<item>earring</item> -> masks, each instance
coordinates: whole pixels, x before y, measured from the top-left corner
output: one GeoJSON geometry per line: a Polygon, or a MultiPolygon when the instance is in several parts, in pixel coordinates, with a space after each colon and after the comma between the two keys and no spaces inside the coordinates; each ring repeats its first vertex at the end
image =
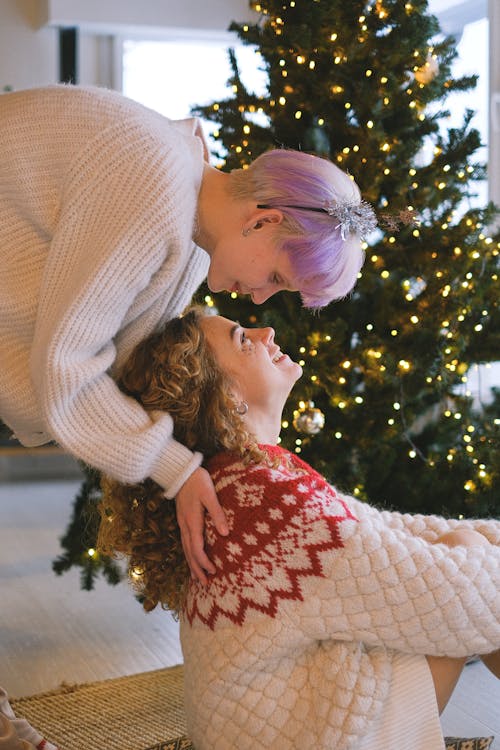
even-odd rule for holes
{"type": "Polygon", "coordinates": [[[245,401],[241,401],[236,407],[235,405],[235,411],[239,416],[243,416],[247,414],[249,408],[247,403],[245,401]]]}

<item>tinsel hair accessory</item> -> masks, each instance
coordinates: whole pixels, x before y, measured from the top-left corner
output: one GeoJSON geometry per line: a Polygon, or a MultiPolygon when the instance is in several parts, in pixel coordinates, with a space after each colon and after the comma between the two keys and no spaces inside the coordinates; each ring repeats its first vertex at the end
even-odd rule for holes
{"type": "Polygon", "coordinates": [[[358,201],[342,198],[339,199],[326,202],[323,207],[315,206],[308,206],[285,204],[271,206],[270,204],[258,204],[256,208],[287,208],[328,214],[337,223],[335,227],[340,229],[342,239],[345,240],[350,234],[354,234],[364,240],[377,226],[377,219],[373,207],[365,200],[358,201]]]}
{"type": "Polygon", "coordinates": [[[323,207],[286,204],[257,204],[257,208],[265,209],[274,208],[287,208],[328,214],[337,223],[335,227],[340,229],[342,239],[345,240],[350,234],[354,234],[364,241],[379,224],[393,231],[398,229],[401,224],[410,224],[415,222],[415,213],[409,209],[395,214],[383,213],[378,220],[374,209],[370,203],[364,200],[358,201],[342,198],[338,199],[326,202],[323,207]]]}

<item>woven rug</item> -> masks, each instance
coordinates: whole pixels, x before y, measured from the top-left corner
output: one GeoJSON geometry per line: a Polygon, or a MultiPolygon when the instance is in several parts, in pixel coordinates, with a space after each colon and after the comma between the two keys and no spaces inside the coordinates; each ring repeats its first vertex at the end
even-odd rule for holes
{"type": "Polygon", "coordinates": [[[192,746],[185,737],[186,729],[183,708],[183,666],[174,667],[95,683],[79,685],[62,685],[59,689],[35,696],[10,700],[17,715],[25,718],[52,742],[60,744],[62,750],[187,750],[192,746]]]}
{"type": "MultiPolygon", "coordinates": [[[[30,697],[10,700],[17,715],[25,717],[52,742],[59,743],[62,750],[194,750],[190,741],[185,735],[186,729],[183,705],[183,665],[95,683],[79,685],[62,685],[59,689],[30,697]]],[[[487,750],[494,739],[490,737],[470,739],[446,738],[446,750],[487,750]]]]}

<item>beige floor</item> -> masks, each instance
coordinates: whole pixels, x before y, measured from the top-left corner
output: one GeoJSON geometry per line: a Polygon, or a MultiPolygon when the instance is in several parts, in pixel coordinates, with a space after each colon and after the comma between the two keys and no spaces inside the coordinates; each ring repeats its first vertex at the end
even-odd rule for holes
{"type": "MultiPolygon", "coordinates": [[[[93,681],[165,667],[182,662],[177,623],[165,612],[144,613],[125,584],[113,587],[101,582],[92,593],[80,590],[77,571],[56,578],[51,569],[51,561],[59,552],[58,538],[64,530],[79,482],[75,481],[0,484],[0,683],[14,697],[29,695],[55,688],[63,682],[76,683],[93,681]]],[[[500,683],[479,663],[467,667],[442,720],[445,733],[449,735],[474,736],[496,735],[494,749],[500,750],[500,683]]]]}

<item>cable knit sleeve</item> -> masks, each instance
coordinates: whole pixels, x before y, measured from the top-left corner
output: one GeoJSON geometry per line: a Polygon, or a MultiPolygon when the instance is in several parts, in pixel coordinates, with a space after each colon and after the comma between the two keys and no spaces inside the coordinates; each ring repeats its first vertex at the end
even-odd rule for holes
{"type": "Polygon", "coordinates": [[[452,548],[433,544],[402,529],[395,529],[366,517],[357,523],[344,524],[340,530],[342,550],[322,556],[323,578],[318,579],[311,588],[305,583],[304,602],[314,595],[318,600],[318,618],[313,627],[316,637],[352,638],[373,646],[380,645],[405,652],[429,655],[467,656],[472,653],[485,653],[500,647],[500,547],[452,548]]]}
{"type": "Polygon", "coordinates": [[[140,406],[120,393],[109,374],[116,357],[115,336],[142,315],[144,335],[156,325],[166,306],[162,296],[175,294],[192,249],[191,233],[200,174],[195,176],[189,150],[172,145],[135,119],[114,124],[96,136],[79,155],[63,187],[60,214],[45,271],[32,351],[32,376],[50,433],[64,448],[86,462],[126,482],[137,482],[150,475],[173,496],[202,459],[172,439],[172,420],[168,414],[148,415],[140,406]]]}
{"type": "Polygon", "coordinates": [[[237,464],[215,468],[215,486],[232,528],[229,538],[219,537],[210,526],[207,538],[208,553],[218,570],[206,591],[199,591],[188,602],[188,620],[200,619],[212,628],[229,620],[242,624],[248,616],[288,617],[305,639],[357,641],[372,647],[383,647],[413,654],[460,656],[491,651],[500,647],[500,548],[496,546],[471,548],[438,546],[410,532],[401,517],[372,511],[336,492],[320,475],[291,456],[292,468],[283,463],[277,468],[258,466],[248,468],[237,464]]]}
{"type": "Polygon", "coordinates": [[[345,496],[339,493],[342,498],[346,500],[358,518],[377,519],[389,528],[405,530],[410,534],[434,543],[438,537],[450,531],[461,529],[467,529],[474,530],[484,535],[487,540],[492,544],[500,547],[500,521],[493,519],[447,519],[436,515],[406,514],[395,511],[379,510],[375,507],[351,497],[345,496]]]}

